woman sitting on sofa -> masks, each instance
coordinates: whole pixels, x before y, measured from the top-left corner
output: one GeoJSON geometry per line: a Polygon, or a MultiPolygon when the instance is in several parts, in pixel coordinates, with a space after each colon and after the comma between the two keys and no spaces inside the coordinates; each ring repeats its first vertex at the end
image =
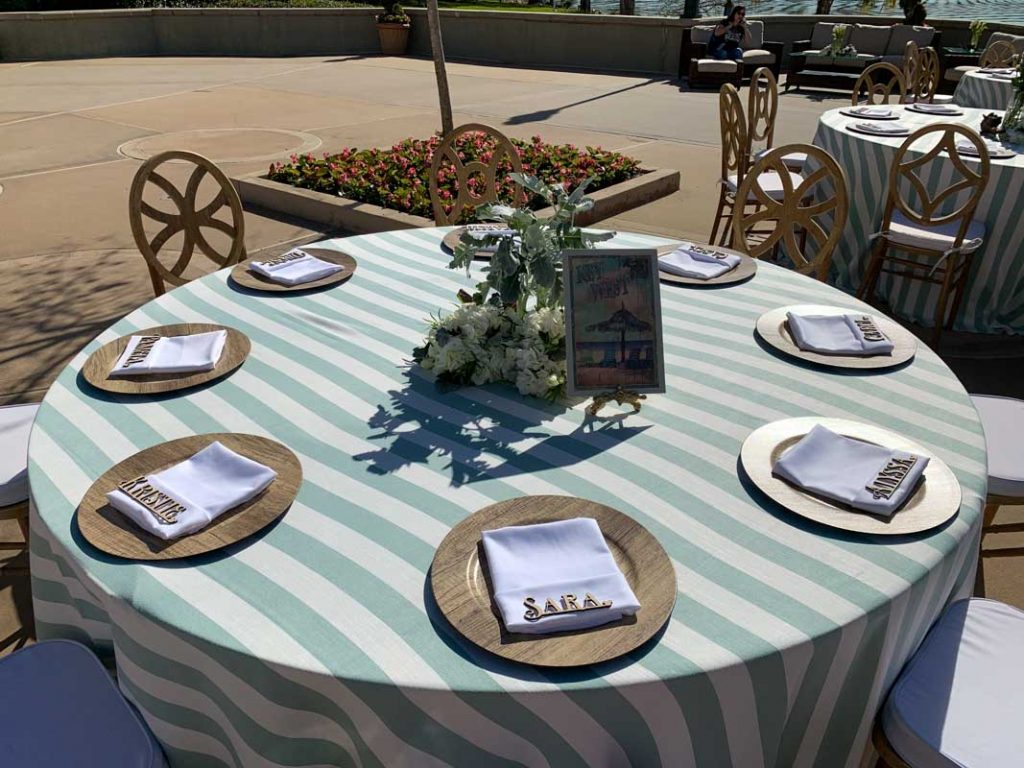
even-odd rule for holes
{"type": "Polygon", "coordinates": [[[742,60],[743,52],[743,46],[749,46],[751,42],[751,34],[745,22],[746,7],[738,4],[731,11],[727,17],[715,27],[708,44],[708,54],[713,58],[721,60],[742,60]]]}

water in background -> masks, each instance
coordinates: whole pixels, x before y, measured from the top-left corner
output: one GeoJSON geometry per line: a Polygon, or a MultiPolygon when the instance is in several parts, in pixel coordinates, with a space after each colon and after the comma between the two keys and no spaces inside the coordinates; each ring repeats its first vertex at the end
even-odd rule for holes
{"type": "MultiPolygon", "coordinates": [[[[1018,22],[1024,22],[1024,0],[928,0],[926,6],[929,18],[1018,22]]],[[[814,14],[817,0],[747,0],[748,16],[783,14],[814,14]]],[[[882,7],[884,3],[878,0],[873,3],[873,10],[864,11],[866,4],[860,0],[835,0],[832,9],[832,14],[867,14],[885,16],[902,16],[898,8],[882,7]]],[[[682,0],[636,0],[636,11],[638,15],[678,15],[683,5],[682,0]]],[[[592,0],[593,9],[606,13],[618,11],[618,0],[592,0]]]]}

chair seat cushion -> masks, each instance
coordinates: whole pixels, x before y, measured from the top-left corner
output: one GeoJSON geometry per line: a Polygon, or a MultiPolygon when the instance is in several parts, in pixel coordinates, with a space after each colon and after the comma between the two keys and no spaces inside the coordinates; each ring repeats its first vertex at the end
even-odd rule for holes
{"type": "Polygon", "coordinates": [[[166,765],[161,749],[136,712],[125,700],[97,658],[84,646],[67,640],[52,640],[29,646],[0,660],[0,688],[5,694],[0,700],[0,754],[4,768],[34,768],[40,766],[74,766],[78,768],[155,768],[166,765]]]}
{"type": "Polygon", "coordinates": [[[754,49],[750,50],[745,50],[742,55],[744,64],[763,65],[772,65],[775,61],[775,55],[769,51],[762,49],[754,49]]]}
{"type": "Polygon", "coordinates": [[[972,599],[953,603],[938,620],[892,688],[882,714],[882,728],[894,750],[914,768],[971,768],[1019,765],[1024,751],[1024,730],[1020,726],[1020,713],[1024,707],[1024,664],[1020,664],[1020,650],[1024,645],[1024,612],[992,600],[972,599]]]}
{"type": "MultiPolygon", "coordinates": [[[[807,161],[808,155],[803,152],[793,152],[785,154],[782,159],[785,166],[791,170],[795,170],[803,168],[807,161]]],[[[755,161],[767,154],[771,149],[765,148],[754,153],[754,157],[755,161]]]]}
{"type": "Polygon", "coordinates": [[[697,60],[697,71],[703,73],[735,73],[737,70],[738,62],[731,60],[721,60],[708,58],[697,60]]]}
{"type": "MultiPolygon", "coordinates": [[[[760,175],[760,184],[762,188],[768,196],[774,199],[782,199],[784,190],[782,184],[782,179],[778,173],[771,172],[760,175]]],[[[727,187],[734,195],[738,190],[737,175],[733,174],[726,181],[727,187]]],[[[793,189],[797,189],[803,181],[803,177],[796,173],[791,172],[789,174],[793,189]]],[[[754,199],[752,195],[750,199],[754,199]]]]}
{"type": "Polygon", "coordinates": [[[1024,400],[997,396],[971,395],[972,399],[980,417],[986,438],[988,461],[988,493],[996,495],[1014,497],[1024,497],[1024,400]]]}
{"type": "Polygon", "coordinates": [[[959,81],[966,73],[979,70],[980,66],[970,65],[963,65],[947,69],[945,72],[944,79],[952,81],[959,81]]]}
{"type": "MultiPolygon", "coordinates": [[[[953,247],[960,221],[953,222],[935,227],[927,227],[910,222],[906,216],[897,210],[893,214],[892,223],[886,238],[893,244],[940,251],[945,251],[953,247]]],[[[970,224],[962,244],[964,251],[973,251],[979,247],[985,235],[985,224],[974,219],[970,224]]]]}
{"type": "Polygon", "coordinates": [[[29,436],[34,419],[39,406],[35,404],[10,406],[0,408],[0,507],[16,504],[28,499],[27,458],[29,436]]]}

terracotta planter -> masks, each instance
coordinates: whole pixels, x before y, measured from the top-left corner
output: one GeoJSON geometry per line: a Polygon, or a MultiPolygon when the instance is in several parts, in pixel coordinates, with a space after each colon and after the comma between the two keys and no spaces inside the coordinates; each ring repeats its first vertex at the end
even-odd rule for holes
{"type": "Polygon", "coordinates": [[[404,55],[408,46],[410,23],[377,22],[377,28],[382,54],[387,55],[404,55]]]}

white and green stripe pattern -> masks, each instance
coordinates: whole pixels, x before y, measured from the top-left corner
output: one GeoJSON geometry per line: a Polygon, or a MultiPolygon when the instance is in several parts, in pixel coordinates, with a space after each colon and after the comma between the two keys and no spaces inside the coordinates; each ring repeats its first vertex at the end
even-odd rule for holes
{"type": "MultiPolygon", "coordinates": [[[[768,264],[747,284],[716,290],[662,287],[668,394],[654,396],[620,427],[583,428],[583,412],[520,397],[507,388],[467,388],[443,395],[405,362],[423,336],[426,317],[452,305],[455,292],[473,281],[447,269],[438,228],[329,241],[357,258],[360,268],[350,283],[300,298],[234,292],[220,272],[146,304],[89,344],[55,382],[39,414],[30,447],[33,589],[39,637],[75,637],[114,658],[123,690],[139,707],[176,766],[625,766],[857,766],[883,693],[945,604],[971,589],[986,476],[984,440],[972,404],[948,368],[924,347],[911,366],[885,375],[850,376],[805,368],[766,352],[752,334],[757,315],[782,303],[823,302],[857,305],[838,291],[768,264]],[[655,644],[614,663],[568,672],[511,665],[465,644],[446,624],[429,597],[428,572],[434,550],[454,523],[487,504],[520,494],[575,494],[611,505],[639,519],[663,543],[676,568],[680,593],[672,618],[655,644]],[[289,445],[301,458],[305,479],[293,508],[265,535],[217,555],[163,566],[114,562],[83,545],[72,524],[73,510],[91,482],[112,464],[147,446],[184,435],[227,430],[264,434],[289,445]],[[737,457],[745,435],[768,421],[807,414],[846,417],[884,425],[918,441],[953,467],[965,490],[962,511],[949,525],[928,535],[898,539],[851,537],[803,522],[759,495],[737,476],[737,457]],[[198,320],[232,325],[250,336],[253,352],[236,374],[204,390],[150,401],[84,395],[76,375],[90,351],[120,335],[155,324],[198,320]]],[[[614,245],[640,248],[665,241],[621,234],[614,245]]]]}
{"type": "MultiPolygon", "coordinates": [[[[965,331],[1024,333],[1024,191],[1024,155],[1009,159],[992,160],[990,179],[974,217],[985,224],[986,233],[982,247],[976,252],[965,296],[954,327],[965,331]]],[[[873,234],[879,231],[887,194],[889,172],[897,150],[906,137],[878,137],[850,132],[846,126],[859,121],[832,109],[821,117],[813,143],[832,153],[846,172],[850,201],[850,216],[834,254],[831,278],[844,290],[851,291],[859,286],[869,258],[873,234]]],[[[882,276],[878,291],[897,315],[929,326],[933,324],[939,286],[882,276]]],[[[977,130],[984,110],[965,109],[962,117],[934,117],[894,107],[901,112],[900,120],[915,129],[931,123],[960,123],[977,130]]],[[[926,168],[926,187],[935,195],[957,180],[952,162],[947,159],[932,161],[926,168]]]]}
{"type": "Polygon", "coordinates": [[[953,96],[954,103],[960,106],[988,110],[1006,110],[1009,106],[1012,97],[1013,89],[1010,81],[992,77],[980,72],[966,72],[959,81],[953,96]]]}

